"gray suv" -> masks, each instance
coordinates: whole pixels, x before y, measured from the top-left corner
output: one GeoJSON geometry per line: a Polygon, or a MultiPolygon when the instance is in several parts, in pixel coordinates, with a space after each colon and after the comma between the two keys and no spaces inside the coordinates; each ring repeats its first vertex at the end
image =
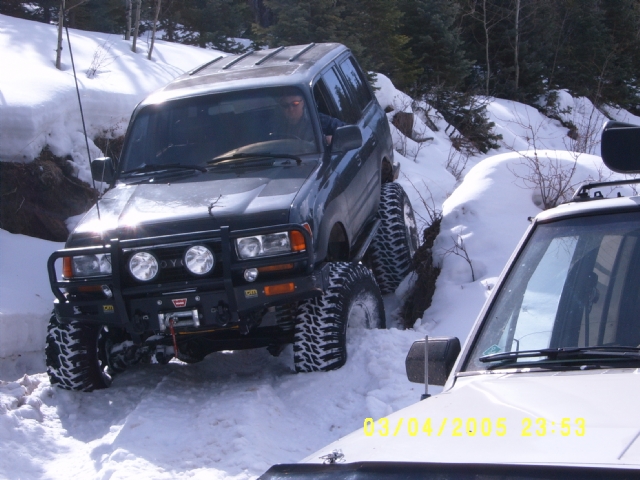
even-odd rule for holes
{"type": "Polygon", "coordinates": [[[175,357],[190,364],[220,350],[266,347],[275,356],[293,342],[296,372],[332,370],[345,364],[347,327],[377,328],[386,326],[381,293],[392,292],[409,270],[417,244],[417,232],[409,199],[395,180],[398,174],[387,120],[356,60],[347,48],[338,44],[309,44],[220,57],[180,77],[139,104],[132,115],[120,159],[100,158],[92,162],[93,177],[111,186],[70,235],[64,249],[53,253],[48,262],[50,282],[56,298],[47,336],[46,358],[51,383],[65,389],[86,390],[108,387],[114,374],[143,359],[163,364],[175,357]]]}

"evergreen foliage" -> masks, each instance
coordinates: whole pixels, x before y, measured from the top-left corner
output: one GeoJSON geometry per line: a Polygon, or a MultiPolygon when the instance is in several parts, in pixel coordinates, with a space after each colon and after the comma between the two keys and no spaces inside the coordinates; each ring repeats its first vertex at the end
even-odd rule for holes
{"type": "MultiPolygon", "coordinates": [[[[366,71],[383,73],[391,78],[395,85],[417,97],[425,97],[454,118],[461,112],[474,110],[468,100],[478,93],[532,103],[558,89],[568,89],[573,95],[586,96],[596,104],[618,105],[640,115],[640,1],[636,0],[163,0],[160,16],[160,38],[233,52],[243,49],[232,40],[239,36],[254,41],[253,48],[321,42],[340,42],[350,47],[366,71]]],[[[66,22],[70,27],[119,34],[125,31],[125,0],[67,0],[66,22]]],[[[3,0],[0,4],[0,13],[55,24],[59,13],[60,0],[3,0]]],[[[142,30],[148,27],[156,0],[142,0],[142,30]]]]}

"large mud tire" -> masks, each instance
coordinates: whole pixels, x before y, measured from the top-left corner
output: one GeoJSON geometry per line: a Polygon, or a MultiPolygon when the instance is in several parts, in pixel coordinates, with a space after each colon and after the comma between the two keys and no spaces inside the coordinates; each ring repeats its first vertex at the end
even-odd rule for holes
{"type": "Polygon", "coordinates": [[[342,367],[347,359],[347,331],[356,328],[384,328],[386,324],[383,300],[378,286],[369,269],[361,265],[346,263],[332,263],[330,270],[329,286],[322,296],[302,302],[298,310],[294,332],[294,364],[296,372],[330,371],[342,367]]]}
{"type": "Polygon", "coordinates": [[[106,388],[111,385],[113,371],[119,368],[112,369],[106,360],[106,350],[111,343],[108,330],[98,325],[87,325],[74,322],[67,324],[59,322],[53,313],[49,323],[45,349],[47,369],[51,384],[63,389],[89,392],[96,389],[106,388]]]}
{"type": "Polygon", "coordinates": [[[412,268],[412,259],[419,245],[418,233],[413,210],[408,197],[402,187],[396,183],[387,183],[382,185],[380,202],[378,215],[381,221],[381,225],[368,250],[366,260],[371,268],[382,293],[385,294],[394,292],[400,283],[412,268]]]}

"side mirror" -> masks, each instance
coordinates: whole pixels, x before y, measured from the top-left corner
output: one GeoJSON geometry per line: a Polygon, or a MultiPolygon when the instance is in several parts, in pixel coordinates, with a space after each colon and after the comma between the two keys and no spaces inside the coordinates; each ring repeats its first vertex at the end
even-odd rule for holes
{"type": "MultiPolygon", "coordinates": [[[[460,342],[457,337],[434,337],[428,339],[428,383],[431,385],[443,386],[445,383],[461,350],[460,342]]],[[[425,379],[425,339],[413,342],[405,361],[405,365],[408,381],[415,383],[424,383],[425,379]]]]}
{"type": "Polygon", "coordinates": [[[606,166],[612,170],[619,173],[640,173],[640,126],[633,125],[620,122],[609,121],[605,126],[602,133],[601,150],[601,156],[606,166]]]}
{"type": "Polygon", "coordinates": [[[362,134],[359,127],[356,125],[346,125],[336,129],[332,139],[332,153],[337,153],[346,152],[350,150],[356,149],[361,147],[363,143],[362,134]]]}
{"type": "Polygon", "coordinates": [[[97,158],[91,161],[91,171],[93,180],[103,182],[110,184],[114,183],[115,177],[115,171],[111,157],[100,157],[102,158],[97,158]]]}

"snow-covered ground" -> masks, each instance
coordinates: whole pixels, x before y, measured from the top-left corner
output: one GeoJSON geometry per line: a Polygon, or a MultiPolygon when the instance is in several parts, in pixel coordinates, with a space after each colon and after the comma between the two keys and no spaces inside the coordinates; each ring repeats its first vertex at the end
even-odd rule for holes
{"type": "MultiPolygon", "coordinates": [[[[565,151],[576,147],[565,127],[528,106],[500,99],[487,99],[489,116],[503,137],[501,150],[469,158],[458,180],[450,171],[465,161],[452,148],[445,121],[431,110],[432,129],[418,119],[413,127],[418,136],[433,138],[419,145],[392,128],[401,167],[400,181],[409,195],[422,227],[429,221],[429,208],[443,211],[442,231],[434,247],[435,260],[443,267],[432,304],[414,328],[353,332],[349,337],[349,362],[340,371],[294,375],[290,346],[276,359],[263,350],[215,353],[198,364],[140,365],[115,378],[112,388],[85,394],[52,388],[44,371],[43,347],[46,324],[53,297],[48,286],[46,258],[61,245],[0,231],[0,478],[89,479],[160,478],[252,478],[273,464],[298,461],[330,442],[362,426],[365,417],[379,418],[418,400],[423,386],[408,383],[404,371],[404,358],[412,342],[426,334],[466,337],[488,293],[528,224],[527,218],[541,211],[540,196],[529,181],[529,161],[538,158],[545,169],[576,168],[571,184],[612,176],[600,161],[597,141],[604,117],[585,99],[575,99],[565,92],[559,92],[558,112],[590,138],[581,155],[565,151]],[[462,241],[471,262],[449,252],[462,241]]],[[[47,144],[58,155],[71,154],[81,179],[89,176],[68,50],[65,43],[62,72],[54,69],[55,27],[0,16],[0,120],[0,160],[29,161],[47,144]]],[[[147,61],[144,42],[136,55],[117,37],[70,30],[89,136],[110,131],[120,135],[136,102],[177,75],[217,56],[217,52],[156,41],[153,61],[147,61]],[[95,77],[86,76],[97,63],[95,77]]],[[[377,95],[382,106],[410,112],[411,101],[380,74],[377,95]]],[[[391,317],[407,285],[403,285],[384,300],[391,317]]],[[[607,113],[614,118],[640,125],[640,118],[611,108],[607,113]]],[[[92,144],[92,157],[101,154],[92,144]]]]}

